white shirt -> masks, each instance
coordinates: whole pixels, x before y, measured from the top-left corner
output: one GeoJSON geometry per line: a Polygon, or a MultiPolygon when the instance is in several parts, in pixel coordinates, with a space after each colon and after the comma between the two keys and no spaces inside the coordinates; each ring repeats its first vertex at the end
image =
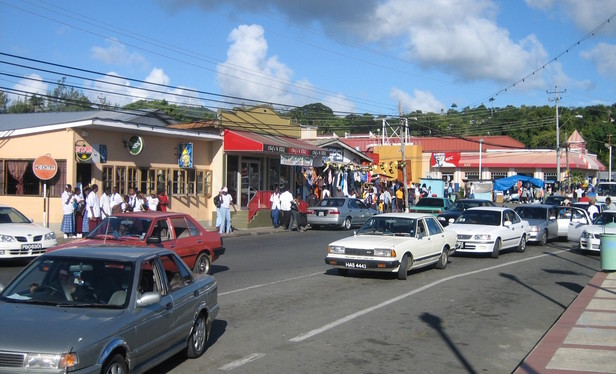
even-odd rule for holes
{"type": "Polygon", "coordinates": [[[112,193],[111,197],[110,198],[110,207],[112,208],[116,205],[124,203],[124,199],[122,197],[119,193],[112,193]]]}
{"type": "Polygon", "coordinates": [[[139,197],[135,196],[133,210],[135,212],[139,212],[143,211],[143,206],[147,204],[146,203],[144,199],[139,197]]]}
{"type": "Polygon", "coordinates": [[[280,209],[280,194],[278,193],[273,193],[270,198],[271,206],[271,210],[280,209]]]}
{"type": "Polygon", "coordinates": [[[105,193],[104,192],[101,196],[100,201],[100,206],[102,213],[104,217],[111,215],[111,208],[110,201],[111,203],[110,196],[105,193]]]}
{"type": "Polygon", "coordinates": [[[88,217],[91,218],[99,218],[101,217],[101,213],[100,204],[98,197],[94,191],[90,191],[87,196],[86,199],[86,208],[88,213],[88,217]]]}
{"type": "Polygon", "coordinates": [[[596,205],[594,204],[590,204],[590,205],[588,208],[588,212],[591,219],[594,219],[595,217],[599,212],[599,211],[596,205]]]}
{"type": "Polygon", "coordinates": [[[156,197],[148,196],[147,199],[148,209],[152,211],[156,211],[158,208],[159,201],[158,197],[156,197]]]}
{"type": "Polygon", "coordinates": [[[64,215],[71,214],[74,212],[74,208],[73,203],[75,199],[71,196],[71,193],[64,191],[61,196],[62,202],[62,210],[64,215]]]}
{"type": "Polygon", "coordinates": [[[233,201],[233,199],[231,195],[227,193],[228,194],[222,194],[220,198],[220,207],[223,208],[230,208],[230,206],[233,201]]]}
{"type": "Polygon", "coordinates": [[[290,211],[291,209],[291,202],[294,200],[292,194],[288,191],[284,191],[280,196],[280,209],[284,211],[290,211]]]}

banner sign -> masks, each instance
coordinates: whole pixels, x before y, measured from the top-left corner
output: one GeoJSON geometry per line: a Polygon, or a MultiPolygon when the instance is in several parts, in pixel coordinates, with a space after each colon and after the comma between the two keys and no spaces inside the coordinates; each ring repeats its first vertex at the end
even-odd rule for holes
{"type": "Polygon", "coordinates": [[[316,157],[323,156],[327,156],[328,152],[325,150],[310,150],[298,147],[290,147],[264,144],[263,146],[265,152],[270,152],[274,153],[283,154],[295,155],[316,157]]]}
{"type": "Polygon", "coordinates": [[[280,162],[282,165],[301,166],[313,166],[313,159],[310,157],[301,156],[295,155],[286,155],[282,154],[280,155],[281,159],[280,162]]]}
{"type": "Polygon", "coordinates": [[[178,146],[179,161],[178,162],[179,167],[184,168],[193,168],[193,143],[180,143],[178,146]]]}
{"type": "Polygon", "coordinates": [[[430,161],[430,165],[433,167],[458,167],[460,159],[460,152],[446,152],[444,153],[432,153],[430,161]]]}

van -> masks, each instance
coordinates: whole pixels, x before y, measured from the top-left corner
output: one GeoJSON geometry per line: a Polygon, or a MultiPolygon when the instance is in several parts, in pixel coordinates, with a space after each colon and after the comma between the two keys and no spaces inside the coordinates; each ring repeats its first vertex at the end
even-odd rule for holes
{"type": "Polygon", "coordinates": [[[609,196],[613,203],[616,197],[616,182],[599,182],[596,187],[596,194],[598,202],[605,202],[606,198],[609,196]]]}

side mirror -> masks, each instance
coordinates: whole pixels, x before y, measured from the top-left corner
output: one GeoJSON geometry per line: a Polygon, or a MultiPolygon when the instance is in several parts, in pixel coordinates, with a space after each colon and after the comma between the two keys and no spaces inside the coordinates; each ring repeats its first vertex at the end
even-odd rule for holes
{"type": "Polygon", "coordinates": [[[147,244],[148,243],[161,243],[161,237],[151,236],[146,239],[147,244]]]}
{"type": "Polygon", "coordinates": [[[505,221],[504,224],[505,227],[510,227],[512,226],[512,222],[510,221],[505,221]]]}
{"type": "Polygon", "coordinates": [[[146,292],[137,298],[136,306],[142,308],[140,307],[144,307],[160,303],[161,297],[160,293],[156,292],[146,292]]]}

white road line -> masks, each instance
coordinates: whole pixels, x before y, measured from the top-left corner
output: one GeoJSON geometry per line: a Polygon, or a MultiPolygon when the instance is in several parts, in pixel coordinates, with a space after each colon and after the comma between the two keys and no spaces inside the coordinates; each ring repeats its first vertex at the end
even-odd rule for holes
{"type": "Polygon", "coordinates": [[[275,281],[268,283],[255,285],[243,288],[225,292],[221,293],[218,294],[219,298],[221,296],[228,295],[234,293],[241,292],[257,288],[269,286],[281,283],[295,280],[310,277],[312,277],[316,275],[321,275],[325,273],[322,271],[320,272],[305,275],[291,278],[275,281]]]}
{"type": "Polygon", "coordinates": [[[248,363],[256,360],[265,356],[265,354],[261,353],[254,353],[237,360],[229,363],[219,368],[219,370],[228,371],[232,370],[240,366],[244,365],[248,363]]]}
{"type": "Polygon", "coordinates": [[[473,271],[447,277],[436,281],[409,292],[388,300],[376,305],[359,311],[325,325],[319,328],[299,335],[289,340],[292,342],[300,342],[341,325],[359,317],[396,302],[445,282],[462,277],[496,269],[515,264],[528,261],[562,252],[566,252],[566,250],[561,250],[559,251],[522,259],[473,271]]]}

